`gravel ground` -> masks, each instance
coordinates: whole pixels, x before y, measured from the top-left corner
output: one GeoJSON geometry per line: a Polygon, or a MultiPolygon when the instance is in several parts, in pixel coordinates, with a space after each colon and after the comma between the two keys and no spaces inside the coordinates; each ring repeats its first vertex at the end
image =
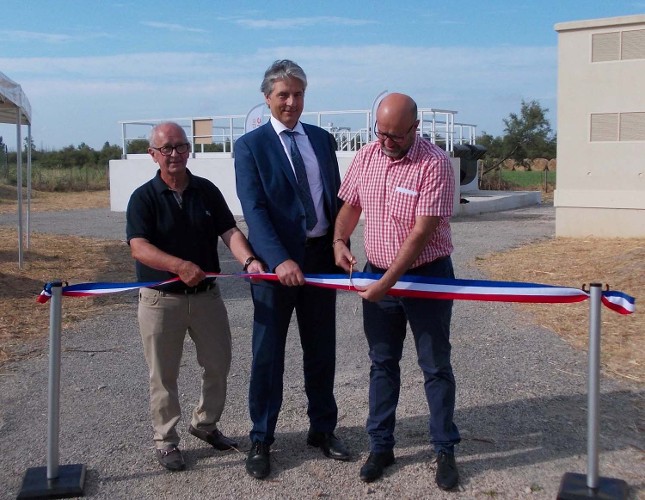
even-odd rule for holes
{"type": "MultiPolygon", "coordinates": [[[[84,495],[95,498],[285,498],[326,497],[349,498],[555,498],[564,472],[586,473],[586,354],[571,348],[555,334],[532,324],[511,303],[455,302],[452,334],[454,367],[458,385],[456,418],[463,440],[456,453],[461,477],[457,491],[446,493],[434,485],[434,467],[426,433],[427,408],[423,394],[423,380],[416,363],[413,342],[407,341],[402,364],[402,388],[396,432],[396,463],[387,469],[383,479],[366,486],[357,475],[370,449],[364,426],[367,408],[369,361],[362,329],[359,299],[351,293],[338,293],[338,336],[336,390],[339,409],[338,433],[353,451],[353,460],[346,464],[329,460],[305,443],[307,430],[300,350],[296,329],[289,333],[284,399],[273,450],[271,476],[262,482],[252,479],[244,471],[245,450],[249,449],[247,399],[250,366],[251,298],[244,281],[220,280],[230,316],[234,352],[227,405],[219,428],[240,442],[240,451],[218,452],[186,433],[190,413],[198,398],[199,377],[192,343],[187,340],[179,385],[184,416],[179,427],[188,470],[169,474],[154,461],[148,410],[147,376],[136,321],[136,293],[123,293],[126,310],[97,316],[63,332],[60,428],[60,465],[80,463],[88,467],[84,495]]],[[[42,356],[9,365],[0,377],[0,498],[16,498],[27,468],[47,465],[47,356],[42,356]]],[[[645,494],[642,387],[603,377],[601,381],[600,476],[623,479],[630,485],[630,499],[645,494]]],[[[477,256],[550,237],[554,232],[554,207],[541,206],[453,220],[456,273],[462,278],[482,278],[471,264],[477,256]]],[[[101,210],[33,214],[32,231],[123,239],[125,231],[124,214],[101,210]]],[[[224,272],[235,272],[240,267],[222,250],[224,272]]],[[[64,307],[74,307],[74,299],[64,299],[64,307]]],[[[12,224],[11,217],[3,216],[0,224],[12,224]]]]}

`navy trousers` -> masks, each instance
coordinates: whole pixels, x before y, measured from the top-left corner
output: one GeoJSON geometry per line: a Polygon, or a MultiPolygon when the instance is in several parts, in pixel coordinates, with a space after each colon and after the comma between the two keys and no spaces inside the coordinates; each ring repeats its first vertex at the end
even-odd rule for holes
{"type": "MultiPolygon", "coordinates": [[[[254,309],[254,319],[252,345],[253,356],[249,392],[249,410],[253,425],[250,435],[251,441],[260,441],[271,445],[274,441],[274,434],[283,398],[283,379],[287,333],[292,314],[295,309],[303,354],[303,365],[305,389],[308,400],[307,412],[312,430],[318,432],[333,432],[337,423],[337,407],[333,392],[335,371],[336,316],[336,291],[313,286],[287,287],[275,282],[264,281],[251,286],[254,309]]],[[[336,273],[330,238],[322,238],[307,246],[303,273],[336,273]]]]}
{"type": "MultiPolygon", "coordinates": [[[[449,339],[452,308],[452,300],[436,300],[387,296],[382,300],[376,303],[363,300],[363,318],[371,362],[369,396],[369,414],[366,427],[371,440],[371,452],[383,452],[392,450],[395,444],[394,434],[396,410],[400,391],[400,365],[408,321],[413,334],[417,353],[418,363],[424,375],[424,389],[430,413],[428,425],[431,442],[437,452],[442,451],[454,453],[454,445],[460,441],[460,435],[453,419],[455,404],[455,381],[450,360],[451,346],[449,339]]],[[[455,278],[450,256],[410,270],[405,274],[449,278],[455,278]]],[[[368,262],[364,272],[385,273],[384,269],[377,268],[368,262]]]]}

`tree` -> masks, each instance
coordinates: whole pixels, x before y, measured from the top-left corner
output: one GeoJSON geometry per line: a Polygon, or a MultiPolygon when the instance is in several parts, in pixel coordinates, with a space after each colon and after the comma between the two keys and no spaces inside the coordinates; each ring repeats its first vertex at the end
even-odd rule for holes
{"type": "Polygon", "coordinates": [[[105,142],[99,154],[98,161],[99,165],[109,165],[109,160],[116,159],[120,159],[122,155],[122,150],[121,146],[117,145],[112,145],[108,142],[105,142]]]}
{"type": "Polygon", "coordinates": [[[477,143],[487,148],[487,153],[484,159],[484,173],[494,169],[507,159],[512,159],[516,162],[529,167],[532,159],[543,158],[551,159],[556,157],[556,148],[557,142],[555,134],[552,134],[550,123],[546,116],[548,109],[544,108],[535,100],[528,102],[522,100],[520,114],[510,113],[508,118],[503,120],[505,127],[505,135],[494,137],[484,131],[477,139],[477,143]]]}
{"type": "Polygon", "coordinates": [[[510,113],[508,118],[504,120],[506,134],[503,138],[502,152],[504,157],[509,157],[520,163],[526,164],[525,160],[531,160],[538,157],[544,157],[548,159],[554,158],[556,153],[556,140],[551,128],[550,123],[546,116],[548,109],[544,108],[535,100],[528,102],[522,100],[520,114],[510,113]]]}
{"type": "MultiPolygon", "coordinates": [[[[211,144],[207,144],[203,145],[203,151],[206,152],[221,152],[225,149],[221,143],[213,143],[211,144]]],[[[197,149],[198,152],[201,149],[197,149]]]]}
{"type": "Polygon", "coordinates": [[[147,139],[139,138],[141,139],[133,139],[128,141],[127,146],[127,154],[140,154],[147,153],[148,147],[149,147],[149,143],[147,139]]]}
{"type": "MultiPolygon", "coordinates": [[[[29,136],[25,136],[24,141],[24,150],[25,154],[28,150],[29,146],[29,136]]],[[[31,138],[31,151],[34,152],[37,150],[36,146],[34,142],[33,135],[31,138]]]]}
{"type": "Polygon", "coordinates": [[[3,142],[3,138],[4,137],[0,136],[0,156],[3,160],[0,160],[0,168],[2,168],[1,173],[2,171],[2,176],[5,180],[8,176],[8,149],[7,145],[3,142]]]}
{"type": "Polygon", "coordinates": [[[477,144],[482,146],[486,148],[487,152],[487,157],[495,159],[503,158],[503,139],[501,136],[495,137],[483,131],[482,135],[477,138],[477,144]]]}

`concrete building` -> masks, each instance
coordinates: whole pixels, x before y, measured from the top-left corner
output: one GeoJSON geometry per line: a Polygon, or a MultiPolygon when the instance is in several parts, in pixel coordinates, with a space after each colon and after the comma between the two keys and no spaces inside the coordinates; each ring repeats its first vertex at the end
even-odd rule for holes
{"type": "Polygon", "coordinates": [[[556,209],[556,236],[577,237],[645,237],[645,15],[630,16],[560,23],[555,25],[558,36],[558,108],[557,185],[554,201],[556,209]]]}
{"type": "MultiPolygon", "coordinates": [[[[267,122],[270,116],[264,104],[253,109],[246,115],[175,118],[171,119],[183,127],[191,144],[191,153],[187,167],[195,174],[213,181],[222,192],[234,216],[242,214],[241,205],[236,195],[234,164],[232,145],[246,131],[267,122]],[[219,152],[208,151],[210,144],[218,146],[219,152]]],[[[131,154],[128,150],[129,143],[136,139],[147,138],[153,125],[167,119],[149,119],[121,122],[123,155],[121,160],[111,160],[109,170],[111,211],[125,211],[131,194],[137,187],[153,177],[158,168],[148,154],[131,154]]],[[[341,176],[343,176],[360,147],[372,140],[372,110],[342,110],[338,111],[302,112],[301,121],[323,127],[334,136],[337,146],[337,155],[341,176]]],[[[420,123],[418,133],[434,142],[440,142],[452,156],[454,144],[474,144],[476,136],[476,125],[456,123],[455,119],[456,111],[427,108],[419,108],[420,123]]],[[[460,159],[452,157],[456,180],[460,178],[460,159]]],[[[459,192],[455,192],[455,208],[459,209],[459,192]]],[[[476,185],[477,178],[471,182],[476,185]]]]}
{"type": "MultiPolygon", "coordinates": [[[[462,156],[467,145],[474,145],[476,134],[476,125],[458,123],[453,119],[457,111],[419,108],[419,134],[442,145],[449,152],[455,174],[456,186],[454,202],[454,215],[459,216],[507,210],[541,203],[541,193],[537,191],[478,191],[479,174],[475,162],[469,161],[462,164],[462,158],[455,156],[455,148],[459,149],[462,156]]],[[[210,179],[219,187],[234,215],[242,215],[241,206],[236,194],[234,164],[231,145],[245,131],[250,113],[246,115],[176,118],[172,119],[185,128],[192,152],[188,161],[188,168],[195,174],[210,179]],[[208,151],[207,146],[218,145],[219,152],[208,151]]],[[[110,203],[112,211],[125,211],[131,194],[136,188],[154,176],[158,167],[147,154],[132,154],[127,149],[131,141],[146,138],[154,124],[165,120],[163,118],[121,122],[123,153],[122,160],[110,160],[110,203]]],[[[337,154],[341,176],[345,173],[358,149],[372,139],[372,114],[370,110],[304,112],[302,120],[323,127],[335,137],[337,145],[337,154]],[[348,125],[339,125],[339,121],[348,125]]],[[[268,115],[263,116],[265,109],[261,107],[255,122],[259,123],[266,122],[268,115]]]]}

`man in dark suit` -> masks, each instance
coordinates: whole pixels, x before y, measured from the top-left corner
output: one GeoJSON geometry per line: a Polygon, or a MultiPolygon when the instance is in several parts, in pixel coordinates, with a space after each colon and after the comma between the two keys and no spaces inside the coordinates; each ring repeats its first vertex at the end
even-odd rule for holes
{"type": "Polygon", "coordinates": [[[339,207],[337,196],[340,178],[333,137],[323,129],[300,122],[307,80],[303,69],[289,59],[273,62],[265,74],[261,89],[272,115],[270,122],[237,139],[234,148],[237,191],[248,227],[250,243],[256,256],[279,278],[279,282],[260,281],[251,284],[254,313],[252,349],[253,355],[249,393],[249,409],[253,425],[250,435],[252,446],[246,462],[246,470],[253,477],[262,479],[270,473],[269,454],[282,401],[286,335],[295,308],[303,353],[303,366],[310,424],[307,440],[309,445],[321,448],[326,457],[349,461],[349,452],[334,432],[337,422],[337,408],[333,392],[335,369],[335,291],[305,285],[304,273],[337,273],[332,247],[333,226],[339,207]]]}

